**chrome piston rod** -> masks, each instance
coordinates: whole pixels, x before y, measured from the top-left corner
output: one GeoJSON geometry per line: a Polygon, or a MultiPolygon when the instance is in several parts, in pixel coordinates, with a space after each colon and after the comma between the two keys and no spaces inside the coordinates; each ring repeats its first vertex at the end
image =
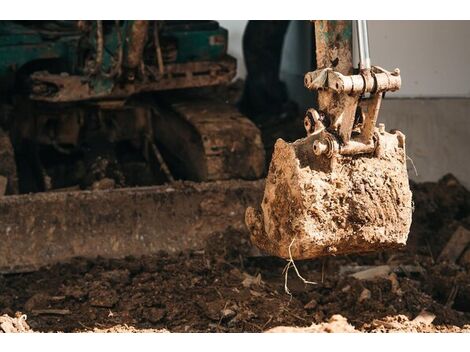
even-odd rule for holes
{"type": "Polygon", "coordinates": [[[359,59],[359,68],[362,70],[367,70],[371,68],[371,62],[369,50],[369,42],[368,37],[367,20],[357,20],[357,35],[358,39],[359,59]]]}

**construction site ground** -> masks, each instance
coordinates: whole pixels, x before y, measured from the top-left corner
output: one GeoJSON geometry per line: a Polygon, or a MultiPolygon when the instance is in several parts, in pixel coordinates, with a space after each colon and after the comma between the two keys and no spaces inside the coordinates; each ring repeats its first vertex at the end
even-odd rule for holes
{"type": "MultiPolygon", "coordinates": [[[[340,332],[470,332],[470,248],[458,238],[469,238],[466,229],[470,229],[470,193],[450,174],[435,183],[412,184],[414,206],[413,221],[407,247],[400,249],[362,255],[350,255],[295,262],[286,274],[287,260],[258,255],[251,245],[247,232],[234,229],[213,234],[202,249],[173,253],[161,252],[148,256],[117,259],[94,258],[77,258],[33,271],[0,275],[0,332],[254,332],[277,331],[340,332]],[[443,251],[455,256],[442,255],[443,251]],[[306,281],[300,278],[295,269],[306,281]]],[[[292,128],[265,129],[264,133],[268,151],[273,140],[280,135],[293,141],[302,130],[301,120],[293,123],[292,128]]]]}
{"type": "Polygon", "coordinates": [[[170,254],[162,252],[140,258],[130,257],[123,259],[77,259],[33,272],[0,276],[0,324],[3,330],[16,331],[66,332],[93,331],[131,332],[136,331],[203,332],[262,332],[277,327],[276,331],[289,331],[304,327],[308,331],[394,331],[447,332],[470,331],[470,264],[468,252],[462,256],[459,264],[437,259],[457,228],[470,225],[470,194],[450,175],[435,183],[413,185],[415,209],[409,243],[405,249],[365,255],[353,255],[297,262],[296,266],[303,277],[316,284],[304,284],[291,267],[288,275],[284,272],[287,262],[273,257],[253,256],[253,251],[246,233],[234,231],[214,234],[203,250],[170,254]]]}

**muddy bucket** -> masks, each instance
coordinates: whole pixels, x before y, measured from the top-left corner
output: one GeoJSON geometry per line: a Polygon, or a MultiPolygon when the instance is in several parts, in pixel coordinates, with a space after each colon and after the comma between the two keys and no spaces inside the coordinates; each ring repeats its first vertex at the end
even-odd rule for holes
{"type": "Polygon", "coordinates": [[[412,217],[412,199],[406,166],[405,137],[401,132],[387,133],[382,126],[374,130],[376,147],[372,153],[357,155],[337,155],[331,158],[311,152],[316,140],[320,138],[320,134],[314,134],[290,144],[280,138],[276,143],[266,183],[263,199],[259,209],[248,208],[245,215],[245,221],[251,233],[251,240],[255,245],[268,254],[289,259],[308,259],[322,256],[366,252],[406,245],[412,217]]]}

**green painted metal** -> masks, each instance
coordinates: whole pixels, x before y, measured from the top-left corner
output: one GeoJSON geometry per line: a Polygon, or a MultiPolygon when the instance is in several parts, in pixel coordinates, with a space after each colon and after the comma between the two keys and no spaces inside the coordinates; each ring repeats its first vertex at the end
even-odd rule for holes
{"type": "Polygon", "coordinates": [[[320,27],[318,33],[323,36],[323,40],[327,42],[333,42],[338,39],[338,36],[344,40],[352,41],[352,21],[328,20],[328,27],[326,26],[326,22],[319,21],[317,22],[320,27]]]}
{"type": "Polygon", "coordinates": [[[352,21],[348,20],[315,20],[315,32],[316,54],[317,68],[332,67],[343,74],[352,74],[353,69],[352,56],[352,21]]]}
{"type": "Polygon", "coordinates": [[[162,37],[170,37],[176,39],[177,43],[177,57],[176,62],[203,61],[219,60],[226,52],[228,44],[228,33],[226,29],[220,27],[214,30],[194,31],[171,31],[162,33],[162,37]]]}
{"type": "MultiPolygon", "coordinates": [[[[19,23],[15,23],[11,21],[0,21],[0,89],[3,91],[11,89],[14,84],[19,70],[29,64],[43,62],[48,60],[61,61],[71,71],[75,63],[75,53],[79,37],[78,33],[73,34],[67,31],[67,35],[60,36],[50,31],[43,32],[40,30],[28,27],[19,23]]],[[[39,70],[48,68],[46,63],[42,66],[38,64],[33,68],[39,70]]]]}
{"type": "MultiPolygon", "coordinates": [[[[100,74],[92,75],[87,74],[81,56],[84,52],[83,45],[95,50],[97,38],[96,21],[93,21],[91,29],[88,33],[80,32],[76,26],[76,21],[0,21],[0,91],[6,92],[12,90],[19,72],[24,68],[28,68],[28,74],[43,70],[52,71],[57,70],[59,66],[63,72],[73,75],[83,75],[89,83],[91,88],[97,92],[102,93],[111,92],[116,82],[108,76],[116,62],[121,44],[120,37],[125,46],[126,35],[131,27],[133,21],[119,21],[118,26],[114,22],[108,21],[104,33],[104,51],[100,74]]],[[[176,62],[181,63],[196,61],[214,61],[223,57],[227,52],[228,32],[214,22],[207,28],[201,28],[197,25],[184,27],[173,26],[169,25],[162,30],[160,38],[175,41],[177,53],[176,62]]]]}
{"type": "MultiPolygon", "coordinates": [[[[129,20],[130,21],[120,21],[119,27],[114,25],[109,28],[105,33],[104,38],[104,48],[102,68],[102,72],[109,72],[113,65],[113,63],[118,54],[119,46],[119,33],[120,33],[122,40],[125,41],[127,31],[131,26],[133,21],[129,20]]],[[[89,39],[90,43],[93,47],[96,47],[96,21],[94,21],[93,24],[89,39]]],[[[84,68],[79,68],[79,73],[83,73],[82,70],[84,68]]]]}

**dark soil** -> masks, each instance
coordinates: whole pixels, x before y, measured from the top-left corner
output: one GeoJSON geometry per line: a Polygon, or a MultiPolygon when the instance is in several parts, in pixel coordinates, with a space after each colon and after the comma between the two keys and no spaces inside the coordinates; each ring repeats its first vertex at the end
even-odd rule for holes
{"type": "MultiPolygon", "coordinates": [[[[214,235],[204,250],[174,254],[160,253],[147,257],[118,259],[87,259],[79,258],[34,272],[0,276],[0,331],[58,331],[151,332],[160,331],[183,332],[260,332],[281,326],[280,331],[309,327],[306,331],[458,331],[470,331],[470,247],[455,264],[438,260],[439,255],[459,225],[470,229],[470,194],[453,176],[449,175],[436,183],[412,184],[415,211],[407,248],[365,255],[340,256],[296,263],[301,275],[316,284],[304,284],[291,268],[288,274],[287,287],[291,295],[286,293],[285,260],[269,257],[256,256],[246,233],[231,231],[214,235]],[[387,264],[392,272],[370,280],[361,280],[348,276],[351,272],[387,264]],[[418,321],[423,313],[436,317],[426,322],[418,321]]],[[[263,138],[268,156],[278,136],[291,141],[303,136],[303,118],[278,123],[274,120],[263,128],[263,138]]],[[[222,93],[224,100],[235,102],[240,94],[239,86],[235,85],[222,93]]]]}
{"type": "Polygon", "coordinates": [[[470,194],[451,176],[446,176],[439,183],[412,184],[416,209],[408,246],[404,249],[359,256],[345,256],[296,263],[301,274],[316,285],[304,284],[290,268],[287,285],[292,295],[285,293],[285,276],[283,272],[287,261],[270,257],[252,256],[253,250],[245,234],[234,232],[215,234],[204,250],[175,254],[159,253],[154,256],[116,260],[104,259],[89,260],[78,258],[69,263],[57,265],[34,272],[0,276],[0,315],[7,314],[11,317],[27,314],[27,324],[35,331],[158,331],[164,329],[174,332],[261,332],[279,326],[304,327],[328,322],[333,315],[340,314],[357,330],[368,331],[470,331],[470,263],[464,261],[469,255],[463,255],[460,263],[439,262],[436,258],[458,225],[468,226],[470,213],[470,194]],[[359,280],[348,275],[348,271],[357,271],[357,266],[389,265],[394,273],[370,280],[359,280]],[[413,325],[412,320],[424,311],[436,316],[432,323],[413,325]]]}

